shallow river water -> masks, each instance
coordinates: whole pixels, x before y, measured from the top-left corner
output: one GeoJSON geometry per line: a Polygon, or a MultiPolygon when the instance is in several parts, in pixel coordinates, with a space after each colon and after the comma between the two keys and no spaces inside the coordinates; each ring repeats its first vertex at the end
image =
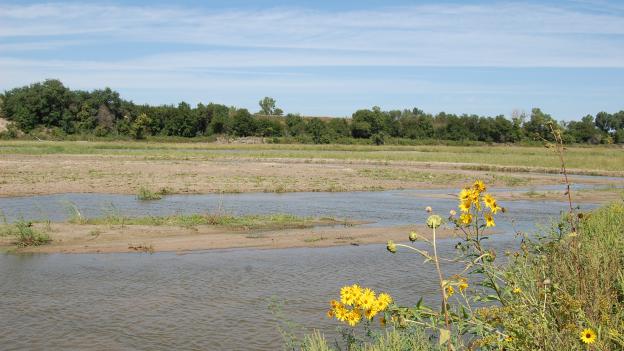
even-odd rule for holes
{"type": "MultiPolygon", "coordinates": [[[[356,282],[379,291],[388,291],[402,305],[414,304],[421,296],[434,303],[437,295],[432,267],[404,251],[394,255],[387,253],[383,244],[312,249],[308,248],[272,250],[223,250],[186,253],[126,254],[80,254],[0,255],[0,349],[5,350],[41,349],[52,350],[174,350],[279,350],[283,342],[277,328],[278,318],[271,314],[268,305],[276,300],[287,318],[310,329],[317,328],[333,339],[337,323],[324,317],[329,300],[336,297],[342,285],[356,282]]],[[[157,202],[139,202],[133,196],[77,194],[0,199],[0,206],[9,222],[18,218],[62,220],[67,217],[66,204],[72,202],[87,216],[101,215],[109,211],[118,211],[127,215],[156,215],[213,211],[219,208],[232,213],[290,213],[308,216],[330,216],[374,221],[373,225],[395,225],[424,222],[426,215],[422,208],[429,206],[444,214],[456,206],[455,200],[426,198],[427,191],[406,191],[339,193],[253,194],[168,196],[157,202]]],[[[511,226],[518,230],[534,231],[536,222],[546,226],[565,209],[566,203],[514,201],[504,204],[509,210],[497,227],[499,234],[492,236],[490,244],[500,252],[518,246],[511,226]]],[[[452,256],[457,239],[447,239],[440,244],[442,254],[452,256]]],[[[596,206],[587,204],[582,207],[588,209],[596,206]]]]}

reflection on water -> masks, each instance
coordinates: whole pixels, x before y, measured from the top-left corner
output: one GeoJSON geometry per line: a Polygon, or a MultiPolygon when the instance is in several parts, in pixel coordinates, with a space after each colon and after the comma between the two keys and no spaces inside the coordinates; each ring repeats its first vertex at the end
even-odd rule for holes
{"type": "MultiPolygon", "coordinates": [[[[180,255],[172,253],[143,254],[27,255],[0,255],[0,338],[4,350],[33,349],[63,350],[72,349],[108,350],[113,349],[163,350],[238,349],[272,350],[281,348],[282,342],[274,318],[266,308],[272,298],[282,302],[284,311],[291,319],[310,328],[317,328],[334,338],[336,323],[323,316],[329,300],[336,297],[341,286],[353,282],[391,293],[402,305],[414,304],[422,296],[435,303],[437,296],[431,265],[423,265],[421,260],[404,252],[394,255],[387,253],[384,244],[313,249],[207,251],[180,255]]],[[[309,216],[334,216],[377,221],[374,225],[422,223],[426,216],[422,209],[429,204],[443,214],[456,205],[454,200],[414,197],[414,191],[389,191],[366,193],[319,193],[169,196],[157,202],[137,202],[132,196],[78,194],[2,199],[0,205],[9,218],[46,216],[53,220],[64,219],[65,211],[57,204],[63,199],[75,202],[87,216],[98,215],[108,201],[125,214],[136,215],[210,211],[221,205],[235,213],[258,213],[285,212],[309,216]],[[40,214],[33,203],[42,209],[40,214]]],[[[532,230],[534,221],[547,223],[550,216],[556,217],[566,207],[563,202],[508,202],[509,216],[517,219],[514,226],[520,230],[532,230]]],[[[491,237],[491,244],[499,251],[515,246],[512,225],[508,220],[501,220],[497,229],[502,233],[491,237]]],[[[447,239],[440,244],[441,254],[452,255],[456,239],[447,239]]]]}

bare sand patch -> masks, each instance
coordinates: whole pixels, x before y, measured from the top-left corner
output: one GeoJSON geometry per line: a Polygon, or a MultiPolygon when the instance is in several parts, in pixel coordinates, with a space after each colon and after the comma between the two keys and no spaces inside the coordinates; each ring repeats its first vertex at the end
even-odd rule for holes
{"type": "Polygon", "coordinates": [[[558,184],[558,178],[552,175],[500,172],[456,169],[453,165],[438,164],[378,163],[363,161],[344,161],[308,162],[298,159],[279,159],[265,160],[238,158],[206,160],[182,159],[154,159],[141,156],[95,155],[66,155],[62,154],[34,155],[0,154],[0,197],[67,193],[101,193],[136,194],[139,188],[146,187],[155,192],[160,191],[167,193],[190,194],[208,193],[328,191],[332,192],[461,187],[477,178],[485,180],[490,186],[508,186],[550,184],[558,184]]]}
{"type": "MultiPolygon", "coordinates": [[[[417,230],[424,238],[430,238],[430,229],[420,226],[363,227],[359,226],[324,226],[301,229],[267,230],[235,230],[210,226],[199,226],[188,228],[173,226],[152,226],[132,225],[122,226],[70,224],[66,223],[51,223],[47,231],[53,241],[48,245],[15,249],[21,253],[31,252],[42,253],[94,253],[168,251],[180,252],[194,250],[202,250],[240,248],[279,249],[301,247],[322,247],[384,243],[390,240],[401,242],[407,241],[409,231],[417,230]]],[[[440,238],[453,236],[455,231],[448,229],[439,231],[436,235],[440,238]]],[[[2,237],[0,241],[0,246],[6,249],[12,245],[10,237],[2,237]]],[[[37,230],[43,230],[44,225],[39,223],[35,225],[37,230]]]]}

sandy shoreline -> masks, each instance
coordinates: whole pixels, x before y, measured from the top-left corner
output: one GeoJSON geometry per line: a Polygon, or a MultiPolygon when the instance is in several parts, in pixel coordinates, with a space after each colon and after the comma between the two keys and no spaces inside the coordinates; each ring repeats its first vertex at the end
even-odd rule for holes
{"type": "MultiPolygon", "coordinates": [[[[153,226],[131,225],[122,226],[99,225],[86,225],[62,223],[52,223],[47,231],[52,240],[49,244],[35,247],[17,248],[11,243],[12,239],[8,237],[0,237],[0,248],[18,253],[106,253],[129,252],[177,252],[203,250],[241,248],[268,249],[279,249],[303,247],[323,247],[385,243],[389,240],[400,242],[408,241],[409,232],[415,230],[424,237],[430,237],[430,230],[423,226],[401,226],[379,227],[347,226],[340,225],[330,226],[320,226],[302,229],[262,230],[247,230],[222,228],[211,226],[199,226],[188,228],[173,226],[153,226]]],[[[437,233],[438,238],[447,238],[455,235],[453,230],[442,230],[437,233]]],[[[34,228],[42,231],[45,224],[37,223],[34,228]]]]}

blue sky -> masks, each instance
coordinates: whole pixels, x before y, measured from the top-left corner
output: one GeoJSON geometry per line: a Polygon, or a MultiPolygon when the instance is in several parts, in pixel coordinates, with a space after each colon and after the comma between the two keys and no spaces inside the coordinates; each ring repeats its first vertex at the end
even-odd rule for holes
{"type": "Polygon", "coordinates": [[[0,91],[49,78],[57,78],[73,89],[93,89],[108,86],[137,103],[216,102],[258,110],[257,101],[264,96],[273,96],[284,111],[312,115],[347,116],[357,109],[377,105],[385,109],[418,107],[426,111],[496,115],[539,107],[559,119],[570,120],[603,110],[611,112],[624,109],[624,1],[544,1],[522,2],[448,1],[382,1],[378,0],[340,1],[231,0],[227,1],[78,1],[50,2],[0,0],[0,91]]]}

